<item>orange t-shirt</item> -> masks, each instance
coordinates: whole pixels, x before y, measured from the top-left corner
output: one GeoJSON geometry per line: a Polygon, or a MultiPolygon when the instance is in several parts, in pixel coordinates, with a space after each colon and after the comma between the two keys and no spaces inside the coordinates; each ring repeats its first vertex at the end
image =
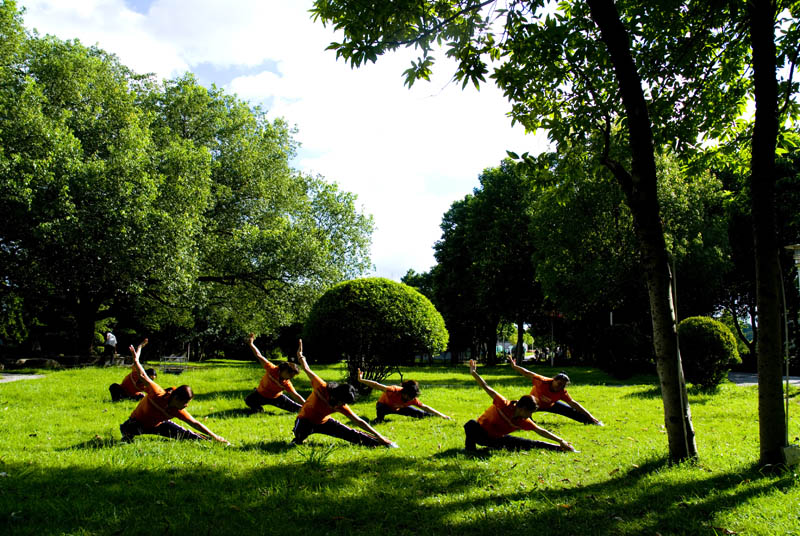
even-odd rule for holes
{"type": "Polygon", "coordinates": [[[265,373],[256,389],[259,394],[265,398],[270,399],[277,398],[284,390],[295,391],[289,379],[281,379],[279,367],[267,361],[264,365],[265,373]]]}
{"type": "Polygon", "coordinates": [[[139,374],[135,365],[134,365],[131,372],[123,379],[120,385],[130,396],[135,396],[145,391],[146,382],[139,374]]]}
{"type": "Polygon", "coordinates": [[[563,400],[569,402],[573,401],[565,388],[559,392],[553,392],[550,388],[554,379],[539,375],[534,373],[532,380],[532,388],[530,394],[535,400],[540,409],[548,408],[554,405],[558,401],[563,400]]]}
{"type": "Polygon", "coordinates": [[[498,394],[493,400],[493,404],[479,417],[477,421],[490,437],[497,438],[507,435],[517,430],[535,430],[535,423],[530,419],[513,418],[515,409],[511,402],[498,394]]]}
{"type": "Polygon", "coordinates": [[[166,391],[154,382],[150,382],[145,386],[146,396],[138,404],[131,414],[131,418],[136,420],[144,427],[154,428],[166,421],[176,417],[186,422],[193,421],[190,415],[185,409],[169,408],[168,406],[169,400],[172,390],[166,391]]]}
{"type": "Polygon", "coordinates": [[[410,405],[421,407],[421,404],[417,397],[406,402],[402,398],[401,394],[402,390],[402,386],[388,386],[386,390],[382,394],[378,401],[378,403],[384,404],[395,409],[406,407],[410,405]]]}
{"type": "Polygon", "coordinates": [[[334,407],[329,404],[329,396],[327,388],[327,383],[315,376],[311,376],[312,392],[303,405],[297,417],[309,420],[314,424],[321,424],[328,420],[330,414],[337,411],[350,417],[355,417],[353,411],[345,404],[334,407]]]}

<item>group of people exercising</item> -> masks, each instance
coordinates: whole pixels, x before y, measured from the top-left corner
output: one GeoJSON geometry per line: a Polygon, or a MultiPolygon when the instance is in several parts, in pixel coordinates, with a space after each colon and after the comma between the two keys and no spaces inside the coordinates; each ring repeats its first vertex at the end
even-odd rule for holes
{"type": "MultiPolygon", "coordinates": [[[[263,356],[255,344],[255,334],[249,334],[248,344],[253,354],[266,371],[258,385],[243,401],[254,412],[263,411],[263,406],[270,405],[298,414],[294,424],[292,445],[301,445],[308,436],[315,433],[332,436],[356,444],[372,447],[384,446],[396,448],[397,444],[382,435],[366,420],[358,416],[348,405],[355,402],[357,392],[353,385],[324,380],[311,370],[303,353],[302,339],[298,343],[297,359],[300,366],[287,362],[275,364],[263,356]],[[306,400],[297,392],[290,381],[300,373],[300,367],[308,377],[312,388],[311,393],[306,400]],[[361,430],[350,427],[330,417],[335,412],[343,414],[361,430]]],[[[568,394],[566,387],[570,380],[563,371],[553,378],[542,376],[517,365],[514,359],[508,358],[511,368],[532,381],[531,393],[516,400],[508,400],[491,388],[477,372],[475,361],[469,360],[470,374],[492,399],[492,405],[479,417],[464,424],[466,451],[475,451],[478,445],[507,450],[527,450],[538,448],[553,450],[576,451],[570,443],[534,423],[530,418],[535,411],[546,411],[562,415],[585,424],[604,425],[568,394]],[[518,430],[532,431],[555,443],[532,440],[510,434],[518,430]]],[[[120,384],[112,384],[109,389],[113,401],[132,399],[139,401],[128,420],[120,426],[123,441],[131,441],[136,435],[153,434],[176,439],[215,440],[228,444],[227,440],[216,434],[185,410],[194,395],[189,385],[164,389],[155,382],[155,369],[144,369],[140,361],[141,350],[148,343],[145,338],[137,347],[130,346],[133,361],[132,370],[120,384]],[[201,433],[191,431],[172,421],[175,417],[201,433]]],[[[413,380],[404,381],[401,385],[386,385],[363,378],[362,372],[358,370],[358,382],[383,393],[376,404],[376,418],[372,424],[382,423],[387,415],[394,414],[418,418],[436,416],[448,420],[452,418],[419,401],[419,384],[413,380]]]]}

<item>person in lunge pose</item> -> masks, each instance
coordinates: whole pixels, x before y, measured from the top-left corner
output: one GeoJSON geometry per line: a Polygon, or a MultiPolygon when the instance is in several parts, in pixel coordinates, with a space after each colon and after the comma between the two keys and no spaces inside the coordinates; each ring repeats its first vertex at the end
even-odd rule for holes
{"type": "MultiPolygon", "coordinates": [[[[135,363],[131,368],[131,372],[124,378],[120,384],[114,383],[109,386],[112,402],[116,402],[125,399],[140,400],[145,396],[144,389],[146,384],[139,375],[135,363]]],[[[146,373],[152,380],[156,380],[156,371],[152,368],[147,368],[146,373]]],[[[148,340],[145,338],[137,347],[138,353],[147,344],[148,340]]]]}
{"type": "Polygon", "coordinates": [[[376,418],[374,422],[382,422],[387,414],[397,414],[417,418],[422,418],[436,415],[444,419],[451,420],[450,417],[420,402],[418,398],[420,391],[418,383],[413,380],[406,380],[400,385],[387,386],[374,381],[363,379],[362,371],[358,369],[358,382],[383,392],[376,404],[376,418]]]}
{"type": "Polygon", "coordinates": [[[308,436],[314,433],[325,434],[357,444],[372,447],[384,446],[397,447],[394,443],[380,434],[363,419],[354,413],[347,404],[355,402],[356,389],[351,385],[332,382],[325,382],[310,369],[302,352],[302,340],[300,340],[297,355],[301,367],[311,381],[312,387],[312,392],[301,409],[293,429],[294,437],[292,444],[298,445],[303,443],[308,436]],[[346,416],[354,423],[368,433],[353,429],[328,416],[334,412],[339,412],[346,416]]]}
{"type": "Polygon", "coordinates": [[[290,412],[298,412],[305,400],[295,389],[290,380],[299,374],[299,370],[295,364],[287,362],[282,362],[276,365],[271,362],[262,355],[254,343],[255,335],[251,332],[248,337],[248,343],[253,354],[265,369],[265,373],[257,387],[245,399],[245,404],[255,412],[263,411],[263,405],[269,404],[290,412]]]}
{"type": "Polygon", "coordinates": [[[176,439],[208,440],[210,438],[223,443],[229,443],[223,438],[215,434],[203,424],[192,417],[185,409],[193,397],[193,391],[187,384],[179,387],[164,389],[152,381],[140,364],[139,359],[140,348],[134,348],[131,344],[130,349],[138,373],[145,382],[145,388],[146,395],[138,404],[127,421],[120,425],[120,429],[123,441],[131,441],[136,435],[147,434],[153,434],[176,439]],[[176,417],[206,435],[201,435],[186,429],[170,420],[176,417]]]}
{"type": "Polygon", "coordinates": [[[469,361],[471,375],[493,400],[492,405],[476,420],[470,420],[464,426],[466,436],[465,447],[467,451],[475,451],[477,445],[509,450],[527,450],[538,448],[553,450],[575,451],[571,444],[537,425],[530,418],[537,408],[536,403],[530,395],[522,396],[518,401],[509,401],[492,389],[477,372],[474,359],[469,361]],[[534,431],[541,436],[556,442],[556,444],[509,435],[516,430],[525,430],[534,431]]]}
{"type": "Polygon", "coordinates": [[[520,374],[531,379],[532,383],[531,395],[535,400],[540,411],[555,413],[585,424],[591,424],[603,426],[602,422],[597,419],[587,410],[572,398],[567,392],[566,385],[571,381],[565,372],[558,373],[553,379],[535,373],[517,365],[514,359],[509,356],[508,361],[513,369],[520,374]]]}

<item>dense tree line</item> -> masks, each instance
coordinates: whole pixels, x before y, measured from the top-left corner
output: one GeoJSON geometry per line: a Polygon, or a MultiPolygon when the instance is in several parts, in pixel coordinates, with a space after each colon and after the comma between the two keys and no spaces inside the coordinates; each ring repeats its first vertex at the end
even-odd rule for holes
{"type": "Polygon", "coordinates": [[[416,0],[390,6],[380,2],[316,0],[313,15],[343,32],[345,38],[330,45],[337,55],[357,66],[401,47],[413,47],[421,53],[405,73],[408,85],[429,78],[439,45],[456,63],[454,79],[479,86],[489,73],[512,104],[512,117],[531,129],[545,128],[560,152],[573,143],[601,139],[593,155],[595,162],[611,173],[622,190],[631,215],[639,259],[646,282],[654,352],[660,383],[671,460],[681,460],[697,456],[694,433],[678,347],[673,272],[658,193],[658,156],[668,150],[685,162],[716,142],[734,144],[737,135],[750,140],[749,186],[755,268],[755,291],[759,329],[757,346],[760,396],[761,463],[779,463],[784,432],[780,377],[782,361],[779,253],[775,220],[776,148],[780,148],[778,134],[797,117],[797,84],[792,78],[798,50],[800,3],[793,1],[753,0],[746,2],[644,2],[636,0],[591,0],[555,3],[538,0],[416,0]],[[748,97],[755,102],[755,119],[746,131],[731,132],[742,118],[748,97]]]}
{"type": "Polygon", "coordinates": [[[361,274],[369,266],[368,249],[373,220],[356,210],[354,196],[319,177],[307,176],[290,167],[297,148],[291,127],[217,88],[202,88],[191,74],[162,82],[133,72],[100,48],[27,33],[13,1],[0,5],[0,220],[0,306],[3,312],[0,336],[6,345],[53,336],[49,351],[88,354],[96,342],[96,327],[108,324],[200,343],[250,331],[272,334],[304,317],[314,300],[331,284],[361,274]]]}

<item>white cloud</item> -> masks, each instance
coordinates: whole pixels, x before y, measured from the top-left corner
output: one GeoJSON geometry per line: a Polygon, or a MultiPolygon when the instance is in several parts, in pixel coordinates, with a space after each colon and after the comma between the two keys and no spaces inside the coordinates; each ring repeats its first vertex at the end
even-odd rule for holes
{"type": "Polygon", "coordinates": [[[372,259],[378,274],[398,279],[410,268],[425,272],[433,264],[432,245],[438,239],[441,216],[454,201],[471,192],[482,169],[498,165],[506,150],[538,152],[544,145],[543,137],[524,136],[521,127],[512,128],[505,114],[510,106],[493,85],[484,85],[479,92],[448,80],[454,69],[445,63],[439,65],[432,83],[419,82],[409,89],[403,85],[402,73],[408,66],[414,52],[402,51],[380,58],[377,63],[353,69],[324,49],[335,37],[331,30],[309,20],[310,0],[292,1],[233,0],[224,4],[214,0],[154,0],[145,16],[130,10],[121,0],[26,0],[26,25],[65,39],[74,37],[116,53],[123,62],[139,72],[155,72],[163,77],[173,76],[204,62],[221,68],[258,66],[269,60],[276,63],[278,73],[268,71],[234,78],[225,88],[254,104],[270,102],[269,116],[282,117],[299,128],[298,138],[303,147],[295,166],[310,173],[318,173],[357,194],[365,211],[374,215],[377,229],[373,237],[372,259]]]}

